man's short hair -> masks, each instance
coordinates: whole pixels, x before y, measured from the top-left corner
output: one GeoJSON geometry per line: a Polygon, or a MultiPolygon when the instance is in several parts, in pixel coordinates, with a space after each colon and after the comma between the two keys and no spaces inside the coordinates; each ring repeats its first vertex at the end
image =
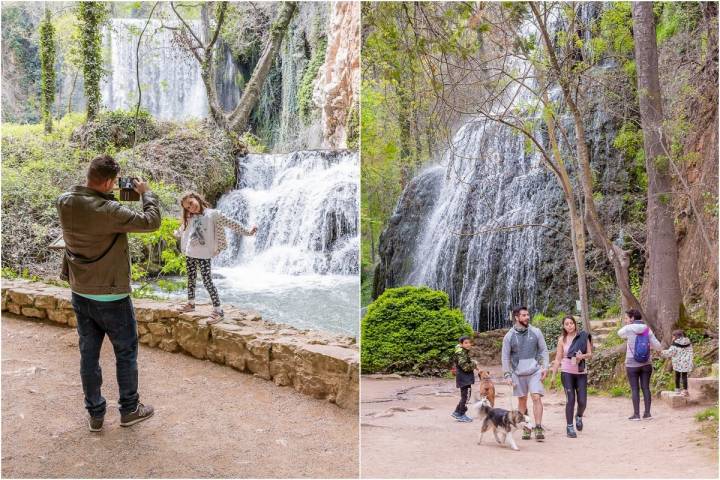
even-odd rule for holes
{"type": "Polygon", "coordinates": [[[513,319],[517,318],[522,310],[529,311],[526,306],[519,306],[521,307],[516,307],[512,312],[513,319]]]}
{"type": "Polygon", "coordinates": [[[87,178],[90,183],[102,183],[116,178],[120,170],[120,166],[110,155],[103,154],[94,158],[91,162],[87,172],[87,178]]]}

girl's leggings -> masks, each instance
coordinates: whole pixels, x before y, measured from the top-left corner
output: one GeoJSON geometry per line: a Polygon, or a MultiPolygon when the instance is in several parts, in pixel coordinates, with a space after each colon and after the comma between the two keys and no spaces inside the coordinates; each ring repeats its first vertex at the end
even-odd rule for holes
{"type": "Polygon", "coordinates": [[[677,389],[681,389],[687,390],[688,388],[688,372],[681,372],[675,371],[675,388],[677,389]]]}
{"type": "Polygon", "coordinates": [[[651,403],[650,380],[652,373],[652,365],[648,364],[640,367],[626,367],[626,370],[631,389],[634,414],[639,416],[639,404],[640,390],[642,388],[644,404],[644,414],[650,414],[651,403]]]}
{"type": "Polygon", "coordinates": [[[561,379],[565,392],[567,400],[565,410],[567,424],[572,426],[574,419],[574,414],[575,404],[577,400],[577,416],[582,418],[587,405],[587,374],[574,374],[565,372],[561,372],[561,379]]]}
{"type": "Polygon", "coordinates": [[[219,297],[216,289],[213,283],[211,275],[211,259],[200,259],[191,257],[187,257],[186,262],[188,277],[188,301],[194,301],[196,284],[197,268],[199,266],[204,285],[209,294],[214,307],[220,307],[220,302],[219,297]]]}

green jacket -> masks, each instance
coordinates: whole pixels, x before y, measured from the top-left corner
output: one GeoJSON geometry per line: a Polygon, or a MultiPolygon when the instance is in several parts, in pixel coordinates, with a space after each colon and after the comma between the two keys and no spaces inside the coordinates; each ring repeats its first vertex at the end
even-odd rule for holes
{"type": "Polygon", "coordinates": [[[162,221],[157,198],[152,192],[147,192],[142,195],[143,212],[136,212],[118,203],[113,194],[105,194],[83,186],[76,186],[59,197],[56,203],[66,248],[63,263],[61,278],[69,281],[73,292],[88,294],[111,294],[130,293],[130,262],[127,233],[137,233],[150,232],[158,229],[162,221]]]}
{"type": "Polygon", "coordinates": [[[459,345],[456,345],[454,352],[454,356],[455,362],[458,368],[464,372],[468,373],[472,373],[474,370],[474,365],[469,353],[469,351],[463,348],[459,345]]]}

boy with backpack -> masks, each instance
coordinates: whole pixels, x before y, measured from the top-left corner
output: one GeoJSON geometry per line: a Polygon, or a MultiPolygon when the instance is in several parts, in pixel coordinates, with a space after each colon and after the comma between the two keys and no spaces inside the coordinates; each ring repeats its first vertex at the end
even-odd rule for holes
{"type": "Polygon", "coordinates": [[[461,422],[472,422],[472,419],[466,415],[467,409],[467,403],[470,397],[471,387],[475,380],[474,373],[475,365],[469,353],[472,343],[469,337],[462,336],[459,340],[459,342],[456,346],[453,355],[453,367],[456,377],[456,387],[460,389],[461,397],[459,402],[455,410],[450,416],[461,422]]]}
{"type": "Polygon", "coordinates": [[[651,403],[650,380],[652,374],[651,349],[661,350],[662,346],[651,330],[642,319],[641,313],[635,309],[627,310],[624,321],[625,325],[618,331],[618,337],[626,339],[626,353],[625,366],[631,390],[634,413],[627,419],[634,421],[640,421],[639,406],[640,389],[642,388],[644,404],[644,413],[642,418],[648,420],[652,418],[650,411],[651,403]]]}

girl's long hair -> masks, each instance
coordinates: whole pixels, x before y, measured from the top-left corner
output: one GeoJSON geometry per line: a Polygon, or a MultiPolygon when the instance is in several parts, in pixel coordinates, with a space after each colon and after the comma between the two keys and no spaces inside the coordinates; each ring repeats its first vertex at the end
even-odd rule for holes
{"type": "Polygon", "coordinates": [[[194,191],[190,191],[183,194],[180,200],[180,205],[183,211],[183,228],[187,228],[189,214],[188,210],[183,207],[183,204],[188,198],[192,198],[196,200],[200,206],[200,210],[199,214],[203,214],[205,209],[210,207],[210,204],[206,201],[202,195],[194,191]]]}
{"type": "Polygon", "coordinates": [[[569,315],[568,315],[563,318],[562,322],[563,338],[563,344],[565,344],[567,335],[568,333],[565,327],[565,320],[570,319],[573,323],[575,327],[576,336],[578,333],[578,327],[577,322],[573,316],[569,315]]]}

